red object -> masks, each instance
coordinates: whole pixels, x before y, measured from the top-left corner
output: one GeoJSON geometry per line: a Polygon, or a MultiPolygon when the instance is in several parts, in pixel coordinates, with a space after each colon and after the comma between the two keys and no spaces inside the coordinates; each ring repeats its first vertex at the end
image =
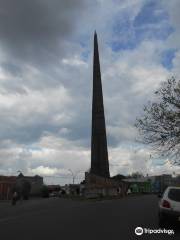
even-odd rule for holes
{"type": "Polygon", "coordinates": [[[16,180],[16,176],[0,176],[0,200],[8,200],[12,198],[12,191],[11,193],[12,188],[14,185],[16,180]]]}
{"type": "Polygon", "coordinates": [[[164,208],[170,208],[171,207],[169,202],[167,200],[163,200],[162,205],[164,208]]]}

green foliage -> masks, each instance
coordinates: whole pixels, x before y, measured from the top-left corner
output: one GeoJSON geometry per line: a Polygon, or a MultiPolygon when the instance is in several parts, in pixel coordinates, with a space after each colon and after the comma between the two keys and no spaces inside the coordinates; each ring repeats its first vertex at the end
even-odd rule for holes
{"type": "Polygon", "coordinates": [[[28,200],[29,198],[30,193],[31,189],[31,185],[29,181],[25,180],[22,182],[22,196],[24,200],[28,200]]]}
{"type": "Polygon", "coordinates": [[[45,185],[44,184],[41,190],[41,193],[43,198],[48,198],[49,196],[49,191],[47,186],[45,185]]]}
{"type": "Polygon", "coordinates": [[[140,172],[133,172],[132,174],[127,177],[130,178],[135,178],[136,179],[144,177],[142,173],[140,172]]]}

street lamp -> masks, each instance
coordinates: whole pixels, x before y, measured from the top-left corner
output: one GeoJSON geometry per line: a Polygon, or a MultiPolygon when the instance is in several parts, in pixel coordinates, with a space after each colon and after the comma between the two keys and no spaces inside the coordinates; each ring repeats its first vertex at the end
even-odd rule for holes
{"type": "Polygon", "coordinates": [[[80,170],[77,172],[76,171],[75,179],[80,173],[84,173],[84,171],[80,170]]]}
{"type": "Polygon", "coordinates": [[[73,185],[74,184],[75,176],[72,170],[70,169],[67,170],[71,173],[73,181],[73,185]]]}
{"type": "Polygon", "coordinates": [[[71,173],[73,181],[73,185],[75,183],[75,179],[78,175],[81,171],[82,173],[82,170],[79,170],[79,171],[75,173],[70,169],[67,170],[71,173]]]}

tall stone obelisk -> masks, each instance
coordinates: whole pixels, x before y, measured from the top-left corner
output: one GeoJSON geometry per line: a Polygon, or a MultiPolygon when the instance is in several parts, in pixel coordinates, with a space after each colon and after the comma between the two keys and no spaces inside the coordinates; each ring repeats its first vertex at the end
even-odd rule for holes
{"type": "Polygon", "coordinates": [[[108,152],[107,147],[106,129],[104,111],[103,99],[102,84],[101,79],[100,64],[99,57],[98,44],[97,35],[95,31],[94,38],[94,49],[93,70],[93,90],[92,111],[92,127],[91,148],[91,168],[90,173],[103,177],[108,178],[110,177],[109,170],[108,152]]]}

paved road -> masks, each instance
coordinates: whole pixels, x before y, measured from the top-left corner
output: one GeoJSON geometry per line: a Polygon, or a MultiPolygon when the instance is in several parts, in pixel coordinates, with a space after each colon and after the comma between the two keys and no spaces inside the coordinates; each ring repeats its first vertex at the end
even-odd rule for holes
{"type": "Polygon", "coordinates": [[[15,239],[22,240],[32,240],[41,239],[43,240],[50,239],[54,240],[59,239],[68,240],[73,239],[84,240],[88,239],[95,240],[100,239],[107,240],[116,239],[120,240],[145,239],[161,240],[162,239],[180,239],[180,228],[175,230],[175,235],[159,234],[144,234],[140,236],[135,235],[134,230],[138,225],[144,228],[157,229],[158,227],[157,208],[158,198],[155,196],[147,196],[129,197],[120,200],[90,201],[78,201],[63,199],[51,199],[31,200],[27,202],[19,203],[14,207],[9,205],[9,203],[0,203],[0,239],[5,240],[15,239]]]}

